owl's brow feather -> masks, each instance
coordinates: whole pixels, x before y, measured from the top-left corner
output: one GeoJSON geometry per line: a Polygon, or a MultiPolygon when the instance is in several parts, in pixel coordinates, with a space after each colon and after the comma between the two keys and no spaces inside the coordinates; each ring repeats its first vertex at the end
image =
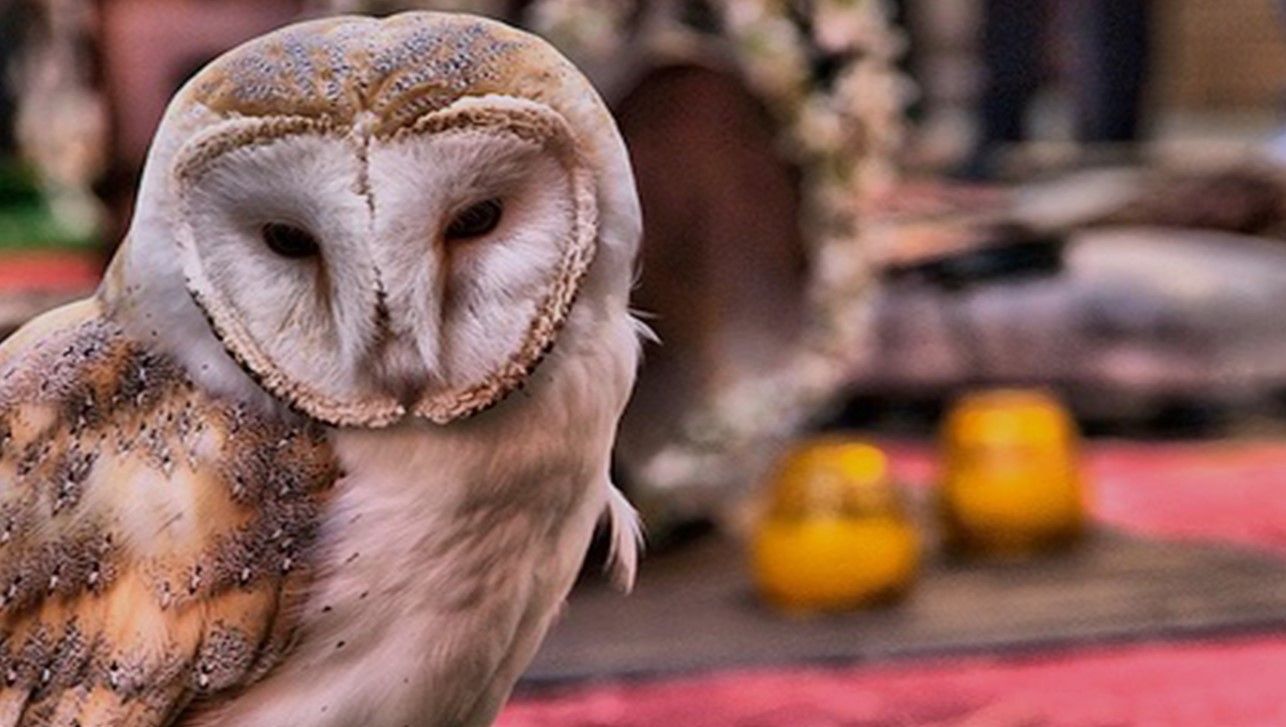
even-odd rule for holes
{"type": "Polygon", "coordinates": [[[463,16],[405,14],[382,20],[349,17],[288,28],[256,40],[221,58],[197,76],[191,87],[190,99],[223,116],[262,116],[286,110],[301,116],[331,116],[347,121],[362,113],[374,113],[380,128],[391,129],[434,108],[444,108],[459,99],[521,86],[533,57],[557,63],[548,49],[525,35],[496,22],[463,16]]]}

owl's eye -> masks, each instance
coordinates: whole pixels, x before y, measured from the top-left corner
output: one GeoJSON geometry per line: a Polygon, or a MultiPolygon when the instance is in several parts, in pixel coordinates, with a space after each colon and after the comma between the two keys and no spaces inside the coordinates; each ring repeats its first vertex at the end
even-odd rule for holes
{"type": "Polygon", "coordinates": [[[503,213],[503,207],[499,199],[489,199],[470,206],[458,214],[446,229],[444,235],[447,240],[459,240],[477,238],[492,232],[498,225],[503,213]]]}
{"type": "Polygon", "coordinates": [[[268,223],[261,228],[261,235],[266,246],[275,253],[283,257],[291,259],[300,259],[315,256],[319,251],[319,244],[316,238],[309,232],[296,226],[284,223],[268,223]]]}

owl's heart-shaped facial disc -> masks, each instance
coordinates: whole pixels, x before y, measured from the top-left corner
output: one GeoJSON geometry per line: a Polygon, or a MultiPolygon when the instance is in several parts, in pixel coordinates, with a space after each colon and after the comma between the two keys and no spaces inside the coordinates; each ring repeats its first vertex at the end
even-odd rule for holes
{"type": "Polygon", "coordinates": [[[411,415],[444,424],[486,409],[522,384],[554,342],[593,258],[598,225],[594,180],[565,118],[548,106],[526,99],[489,95],[462,99],[390,129],[358,114],[350,124],[304,117],[239,118],[214,126],[185,145],[174,161],[180,222],[177,233],[189,289],[231,355],[270,392],[313,418],[337,425],[383,426],[411,415]]]}

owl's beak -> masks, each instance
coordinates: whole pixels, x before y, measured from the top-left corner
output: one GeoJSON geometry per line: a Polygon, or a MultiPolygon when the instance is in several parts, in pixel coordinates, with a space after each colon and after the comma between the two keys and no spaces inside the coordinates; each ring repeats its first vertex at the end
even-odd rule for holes
{"type": "Polygon", "coordinates": [[[375,336],[369,350],[370,369],[376,386],[398,401],[409,410],[431,390],[442,385],[444,378],[440,365],[440,352],[441,308],[440,297],[432,292],[442,289],[438,282],[440,265],[433,259],[415,278],[409,288],[412,294],[390,295],[385,293],[383,274],[377,268],[378,294],[373,316],[376,323],[375,336]]]}

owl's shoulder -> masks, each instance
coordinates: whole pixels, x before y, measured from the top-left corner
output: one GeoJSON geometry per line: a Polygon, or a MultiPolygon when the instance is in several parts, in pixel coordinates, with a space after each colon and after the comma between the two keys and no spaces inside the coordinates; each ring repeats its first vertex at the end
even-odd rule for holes
{"type": "Polygon", "coordinates": [[[0,347],[0,724],[47,718],[61,724],[160,724],[192,699],[244,684],[280,660],[293,623],[291,602],[305,587],[313,541],[327,495],[339,472],[331,446],[320,428],[212,396],[196,387],[177,362],[132,337],[90,301],[63,308],[33,322],[0,347]]]}

